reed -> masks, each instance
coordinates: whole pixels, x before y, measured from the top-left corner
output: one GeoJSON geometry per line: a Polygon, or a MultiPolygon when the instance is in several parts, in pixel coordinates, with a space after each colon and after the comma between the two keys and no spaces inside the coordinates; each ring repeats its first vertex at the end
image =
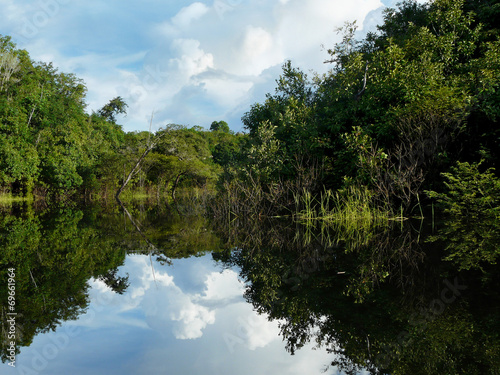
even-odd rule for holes
{"type": "Polygon", "coordinates": [[[334,193],[330,190],[326,190],[317,197],[304,190],[301,194],[294,197],[297,208],[295,218],[300,222],[321,222],[335,226],[352,227],[358,228],[363,227],[370,227],[384,225],[390,220],[399,219],[393,215],[391,210],[386,209],[382,210],[375,203],[369,190],[365,187],[358,187],[352,186],[334,193]]]}
{"type": "Polygon", "coordinates": [[[10,193],[3,193],[5,194],[0,194],[0,204],[5,205],[7,205],[18,202],[32,202],[34,199],[33,195],[29,195],[24,197],[22,196],[14,196],[10,193]]]}

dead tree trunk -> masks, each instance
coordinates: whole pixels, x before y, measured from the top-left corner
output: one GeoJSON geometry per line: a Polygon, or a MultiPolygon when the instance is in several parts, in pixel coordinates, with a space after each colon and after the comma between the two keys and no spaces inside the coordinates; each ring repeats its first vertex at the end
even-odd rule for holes
{"type": "MultiPolygon", "coordinates": [[[[124,180],[121,186],[117,192],[115,196],[118,199],[121,193],[127,185],[136,172],[140,166],[142,161],[147,155],[156,145],[163,136],[167,133],[168,129],[165,129],[162,133],[158,135],[158,132],[153,141],[148,141],[148,145],[146,149],[136,163],[128,175],[124,180]]],[[[151,130],[153,118],[151,115],[150,126],[150,133],[151,135],[151,130]]]]}
{"type": "Polygon", "coordinates": [[[156,143],[151,143],[146,149],[136,163],[128,175],[123,182],[116,194],[116,198],[119,198],[119,196],[124,189],[127,185],[137,170],[139,168],[142,161],[147,155],[154,147],[156,143]]]}
{"type": "Polygon", "coordinates": [[[171,196],[172,194],[172,198],[175,202],[175,197],[176,189],[178,185],[180,178],[183,175],[187,173],[185,172],[181,172],[183,173],[178,174],[175,181],[173,186],[171,196]]]}

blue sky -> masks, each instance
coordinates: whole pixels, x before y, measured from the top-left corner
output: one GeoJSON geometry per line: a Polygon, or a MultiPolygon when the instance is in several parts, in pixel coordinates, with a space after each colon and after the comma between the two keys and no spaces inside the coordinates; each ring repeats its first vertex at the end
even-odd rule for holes
{"type": "Polygon", "coordinates": [[[26,49],[35,61],[53,62],[62,72],[74,73],[85,81],[88,89],[87,101],[90,111],[98,109],[116,96],[121,96],[129,105],[128,116],[118,119],[126,131],[148,130],[150,116],[154,113],[153,130],[167,123],[209,127],[213,120],[226,120],[234,131],[242,130],[241,117],[254,103],[263,101],[267,92],[272,92],[284,61],[289,59],[304,71],[325,72],[329,67],[322,62],[328,57],[322,44],[328,49],[340,40],[334,29],[356,19],[362,33],[374,28],[382,19],[382,11],[385,6],[394,6],[396,0],[243,0],[171,1],[149,0],[143,1],[121,0],[0,0],[2,15],[0,34],[12,36],[18,47],[26,49]]]}

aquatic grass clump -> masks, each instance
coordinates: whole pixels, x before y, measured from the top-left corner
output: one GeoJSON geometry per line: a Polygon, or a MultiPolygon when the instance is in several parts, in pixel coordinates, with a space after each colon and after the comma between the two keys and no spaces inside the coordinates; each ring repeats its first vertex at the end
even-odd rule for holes
{"type": "Polygon", "coordinates": [[[15,196],[10,193],[6,193],[4,194],[0,194],[0,205],[8,205],[13,203],[22,202],[32,202],[34,199],[33,195],[23,196],[15,196]]]}
{"type": "Polygon", "coordinates": [[[298,221],[303,223],[312,222],[320,222],[331,225],[342,225],[343,227],[366,228],[383,225],[386,225],[389,220],[394,219],[391,210],[382,210],[377,206],[372,197],[372,194],[366,187],[350,186],[348,188],[334,192],[330,190],[326,190],[320,194],[319,198],[314,196],[308,191],[304,191],[300,194],[295,194],[296,212],[295,217],[298,221]]]}

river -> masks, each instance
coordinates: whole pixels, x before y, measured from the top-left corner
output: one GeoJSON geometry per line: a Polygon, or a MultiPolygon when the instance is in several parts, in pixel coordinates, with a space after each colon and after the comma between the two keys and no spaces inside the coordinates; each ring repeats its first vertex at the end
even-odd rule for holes
{"type": "Polygon", "coordinates": [[[352,229],[339,226],[301,225],[289,219],[248,219],[216,220],[199,207],[138,202],[120,205],[115,202],[85,206],[18,203],[0,207],[2,339],[2,374],[78,375],[83,374],[352,374],[498,374],[500,369],[499,268],[491,259],[498,252],[499,232],[497,223],[477,223],[471,226],[453,221],[410,220],[377,227],[352,229]]]}

